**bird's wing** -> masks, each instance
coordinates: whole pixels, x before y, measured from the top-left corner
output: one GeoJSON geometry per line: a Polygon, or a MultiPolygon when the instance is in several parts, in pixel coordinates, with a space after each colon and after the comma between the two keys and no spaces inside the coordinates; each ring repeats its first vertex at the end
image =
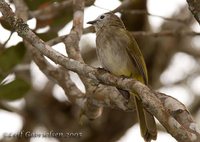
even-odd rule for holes
{"type": "MultiPolygon", "coordinates": [[[[133,61],[137,67],[139,72],[142,76],[145,84],[148,84],[148,76],[146,66],[143,55],[142,54],[136,41],[131,34],[127,31],[125,32],[128,33],[124,35],[127,35],[127,38],[129,42],[128,46],[126,46],[126,48],[128,52],[128,53],[133,61]]],[[[123,28],[122,30],[124,30],[123,28]]]]}

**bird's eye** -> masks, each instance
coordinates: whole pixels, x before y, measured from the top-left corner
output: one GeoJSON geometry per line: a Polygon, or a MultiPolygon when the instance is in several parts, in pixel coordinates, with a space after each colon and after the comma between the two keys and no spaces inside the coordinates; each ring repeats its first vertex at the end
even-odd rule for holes
{"type": "Polygon", "coordinates": [[[106,16],[102,15],[101,14],[100,19],[102,19],[106,16]]]}

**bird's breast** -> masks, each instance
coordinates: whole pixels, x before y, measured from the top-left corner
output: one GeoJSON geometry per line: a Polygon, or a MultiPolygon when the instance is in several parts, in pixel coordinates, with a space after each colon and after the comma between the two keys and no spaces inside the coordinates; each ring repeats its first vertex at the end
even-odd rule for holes
{"type": "Polygon", "coordinates": [[[128,54],[125,46],[127,46],[127,43],[125,43],[119,39],[116,39],[116,37],[109,37],[109,38],[105,36],[99,39],[97,39],[97,54],[98,58],[101,63],[102,67],[114,74],[119,76],[121,75],[126,76],[130,76],[134,67],[130,57],[128,54]]]}

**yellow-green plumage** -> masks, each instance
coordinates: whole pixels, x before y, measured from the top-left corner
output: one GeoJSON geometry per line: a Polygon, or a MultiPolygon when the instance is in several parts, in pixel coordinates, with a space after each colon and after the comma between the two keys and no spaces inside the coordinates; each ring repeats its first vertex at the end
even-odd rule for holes
{"type": "MultiPolygon", "coordinates": [[[[102,18],[100,15],[95,21],[89,22],[95,26],[97,38],[96,39],[97,51],[97,55],[102,65],[105,69],[118,76],[132,77],[146,84],[148,83],[148,78],[147,71],[143,56],[139,49],[139,48],[135,40],[125,28],[121,20],[115,15],[111,13],[105,13],[102,18]]],[[[156,139],[157,133],[155,121],[152,115],[145,110],[144,110],[139,97],[135,94],[131,94],[131,98],[133,98],[135,102],[138,116],[140,124],[141,133],[145,140],[145,141],[149,141],[152,139],[156,139]]]]}

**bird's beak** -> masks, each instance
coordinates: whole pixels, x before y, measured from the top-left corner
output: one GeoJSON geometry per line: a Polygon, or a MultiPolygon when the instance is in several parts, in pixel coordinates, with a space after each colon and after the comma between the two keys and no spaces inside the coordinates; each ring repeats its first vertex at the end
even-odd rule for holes
{"type": "Polygon", "coordinates": [[[87,24],[92,24],[92,25],[96,23],[97,21],[98,20],[95,20],[87,22],[87,24]]]}

